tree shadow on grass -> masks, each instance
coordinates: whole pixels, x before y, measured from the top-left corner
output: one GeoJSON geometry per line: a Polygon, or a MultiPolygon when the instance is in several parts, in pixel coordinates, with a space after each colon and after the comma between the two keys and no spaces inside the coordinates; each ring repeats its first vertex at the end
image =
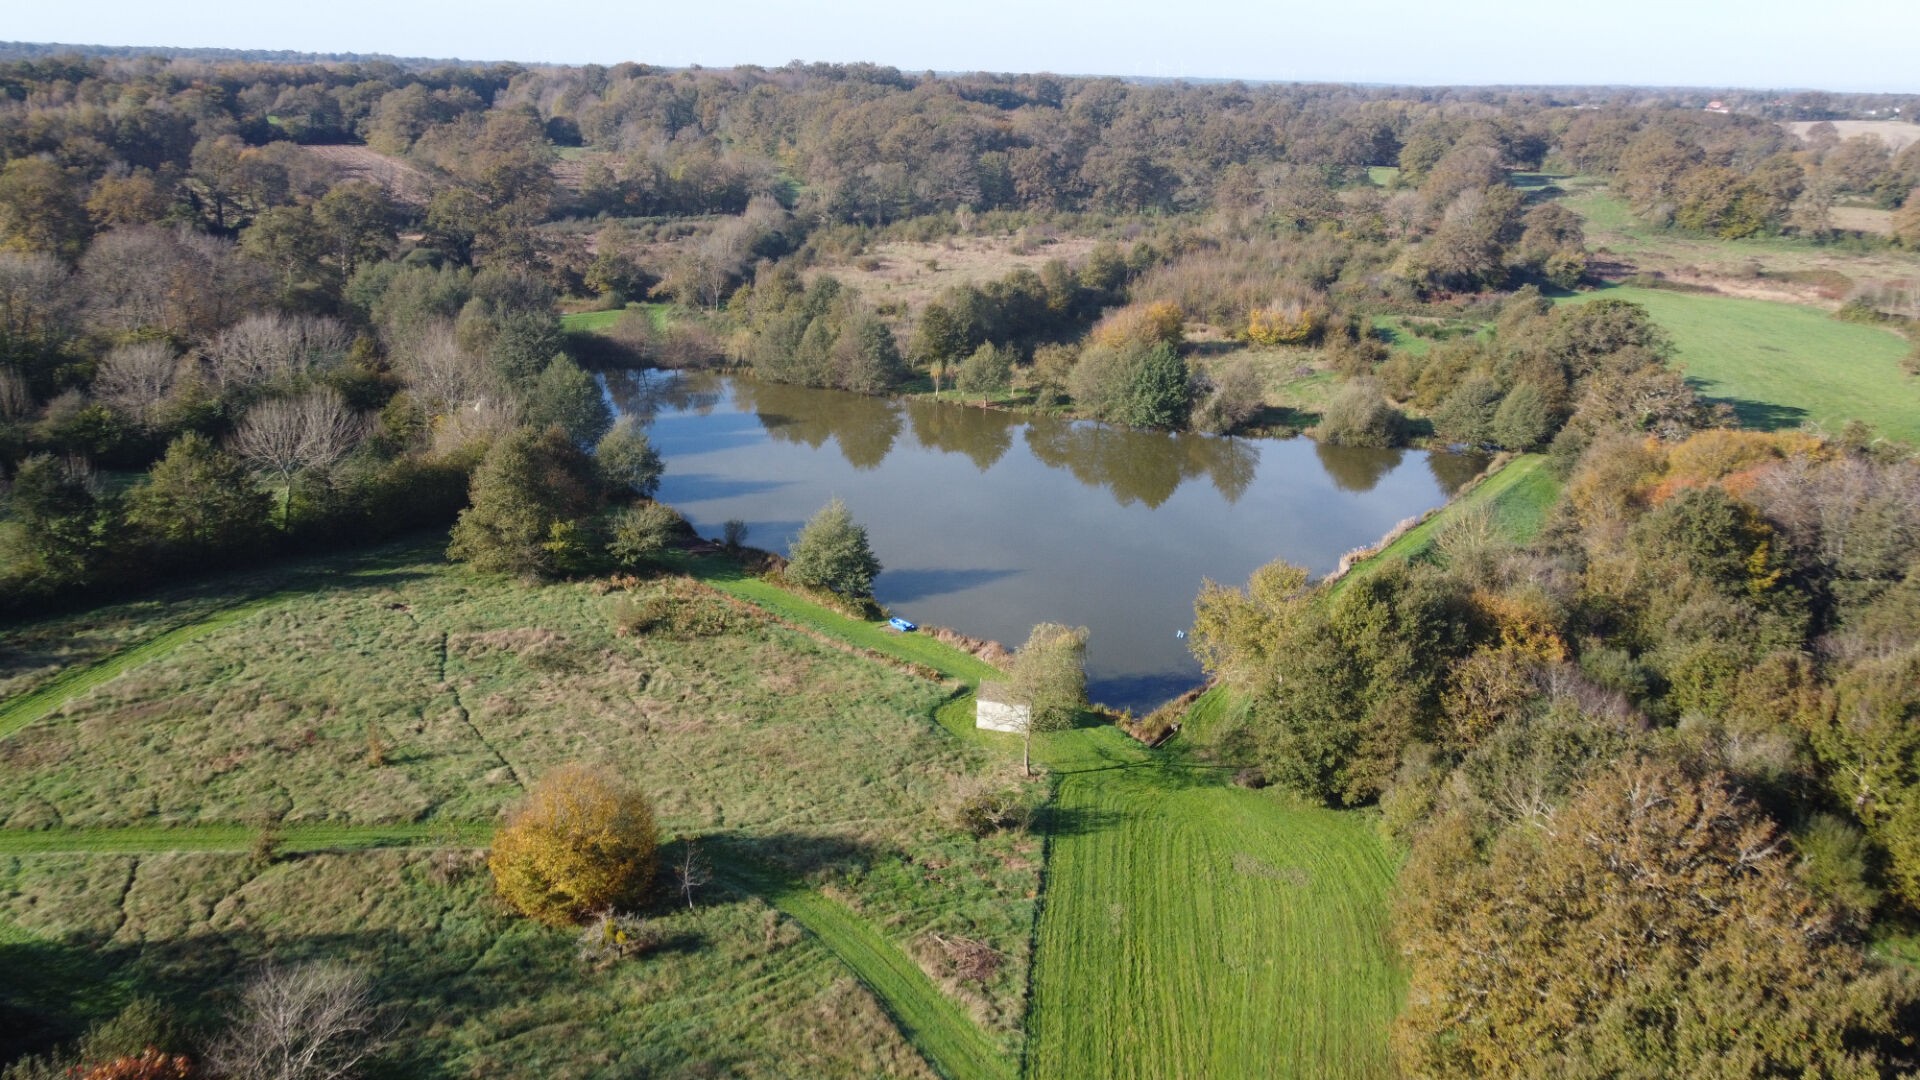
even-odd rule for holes
{"type": "MultiPolygon", "coordinates": [[[[280,593],[347,593],[395,589],[428,576],[419,570],[388,569],[369,572],[303,570],[283,577],[255,573],[226,587],[234,590],[223,601],[191,619],[155,625],[147,640],[220,617],[233,608],[280,593]]],[[[24,647],[9,645],[6,637],[0,637],[0,677],[8,677],[45,667],[83,667],[113,659],[116,654],[144,643],[138,639],[75,664],[63,648],[68,639],[53,636],[24,647]]],[[[141,600],[177,596],[184,598],[220,594],[221,582],[204,582],[185,589],[97,598],[96,610],[141,600]]],[[[90,609],[82,603],[47,614],[46,619],[69,618],[90,609]]],[[[31,628],[33,621],[22,625],[31,628]]]]}
{"type": "Polygon", "coordinates": [[[1787,430],[1801,427],[1809,417],[1807,410],[1797,407],[1730,397],[1710,397],[1703,395],[1702,400],[1711,405],[1725,405],[1730,407],[1739,425],[1744,428],[1768,432],[1787,430]]]}
{"type": "Polygon", "coordinates": [[[1126,815],[1100,807],[1063,806],[1056,802],[1043,809],[1040,824],[1044,832],[1054,838],[1094,835],[1117,827],[1125,821],[1126,815]]]}
{"type": "Polygon", "coordinates": [[[729,865],[757,868],[798,878],[855,876],[862,874],[881,861],[899,857],[901,852],[896,848],[827,832],[782,831],[770,833],[729,833],[702,837],[699,842],[708,852],[717,870],[729,865]]]}
{"type": "MultiPolygon", "coordinates": [[[[440,1076],[449,1063],[420,1058],[423,1041],[405,1034],[451,1016],[472,1016],[517,1007],[529,989],[525,979],[502,978],[485,960],[509,935],[520,936],[531,967],[550,975],[574,965],[572,935],[504,920],[484,940],[464,949],[436,941],[435,935],[371,931],[279,937],[248,931],[198,933],[128,945],[83,938],[0,943],[0,970],[8,973],[0,992],[0,1065],[71,1042],[90,1025],[110,1018],[138,997],[164,1002],[189,1033],[216,1033],[249,979],[265,964],[290,965],[313,961],[343,961],[364,970],[373,983],[375,998],[404,1025],[402,1035],[371,1073],[377,1076],[440,1076]]],[[[516,974],[533,978],[534,972],[516,966],[516,974]]]]}

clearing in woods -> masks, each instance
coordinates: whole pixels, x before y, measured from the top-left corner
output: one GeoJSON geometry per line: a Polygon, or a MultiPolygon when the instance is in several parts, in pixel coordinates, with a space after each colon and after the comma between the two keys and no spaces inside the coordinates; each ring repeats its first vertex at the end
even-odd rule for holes
{"type": "Polygon", "coordinates": [[[1836,435],[1849,421],[1862,420],[1884,437],[1920,444],[1920,381],[1902,371],[1901,362],[1910,346],[1898,333],[1876,327],[1841,321],[1816,308],[1758,300],[1658,289],[1618,287],[1581,294],[1562,302],[1580,303],[1604,296],[1642,304],[1674,340],[1677,361],[1705,398],[1731,403],[1741,425],[1766,431],[1813,425],[1836,435]]]}
{"type": "Polygon", "coordinates": [[[1022,268],[1037,272],[1047,262],[1058,259],[1073,265],[1098,246],[1095,239],[1068,236],[1036,238],[982,235],[953,237],[935,242],[887,241],[875,244],[862,256],[821,269],[874,304],[895,305],[908,312],[917,312],[944,289],[963,284],[982,285],[1022,268]]]}

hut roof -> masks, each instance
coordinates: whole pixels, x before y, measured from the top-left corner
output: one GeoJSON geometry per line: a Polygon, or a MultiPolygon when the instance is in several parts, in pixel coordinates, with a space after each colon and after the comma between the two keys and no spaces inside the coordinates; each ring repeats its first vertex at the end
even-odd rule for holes
{"type": "Polygon", "coordinates": [[[1026,705],[1030,704],[1021,695],[1017,694],[1008,683],[997,681],[986,681],[979,684],[976,693],[977,700],[1009,705],[1026,705]]]}

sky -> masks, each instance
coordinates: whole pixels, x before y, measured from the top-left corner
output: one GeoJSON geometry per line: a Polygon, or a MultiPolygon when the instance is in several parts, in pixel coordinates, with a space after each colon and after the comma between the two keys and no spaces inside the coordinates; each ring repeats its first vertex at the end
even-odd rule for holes
{"type": "Polygon", "coordinates": [[[729,66],[744,63],[775,67],[790,61],[871,61],[911,71],[1043,71],[1072,74],[1420,84],[1608,84],[1920,92],[1920,0],[1615,0],[1607,4],[1498,0],[1115,0],[1067,3],[1027,0],[735,0],[725,3],[595,0],[546,5],[519,0],[327,0],[320,2],[201,0],[7,0],[0,39],[91,44],[278,49],[531,62],[729,66]]]}

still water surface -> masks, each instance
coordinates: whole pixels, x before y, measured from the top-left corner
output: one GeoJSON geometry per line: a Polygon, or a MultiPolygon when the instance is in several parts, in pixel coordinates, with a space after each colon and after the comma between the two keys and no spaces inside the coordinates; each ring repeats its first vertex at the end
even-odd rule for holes
{"type": "Polygon", "coordinates": [[[885,570],[876,582],[876,598],[906,618],[1016,645],[1039,620],[1089,626],[1089,693],[1095,701],[1144,711],[1198,683],[1201,672],[1182,639],[1203,577],[1239,585],[1258,566],[1278,556],[1323,575],[1347,551],[1373,542],[1399,521],[1439,505],[1485,462],[1469,455],[1323,446],[1307,439],[1246,439],[1130,431],[1093,423],[1025,417],[951,404],[881,399],[709,374],[649,371],[612,374],[607,389],[617,410],[643,419],[668,466],[659,495],[710,537],[733,517],[749,523],[749,544],[785,553],[805,520],[831,497],[842,497],[867,531],[885,570]]]}

